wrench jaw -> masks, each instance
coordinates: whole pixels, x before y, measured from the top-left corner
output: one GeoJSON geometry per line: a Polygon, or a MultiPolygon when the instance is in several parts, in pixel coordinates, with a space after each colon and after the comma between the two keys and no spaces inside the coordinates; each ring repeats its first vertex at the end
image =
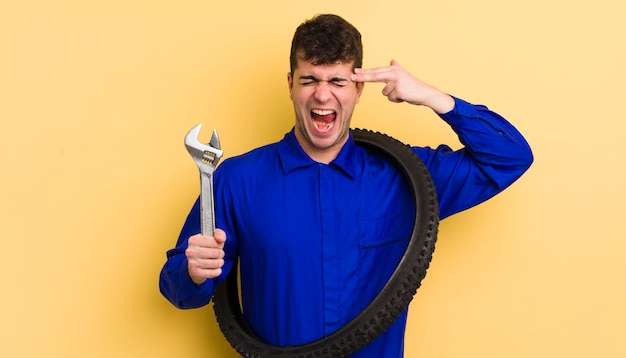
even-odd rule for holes
{"type": "Polygon", "coordinates": [[[214,129],[212,135],[211,139],[209,142],[209,146],[211,146],[213,148],[220,150],[221,148],[219,138],[216,129],[214,129]]]}
{"type": "Polygon", "coordinates": [[[223,155],[216,129],[213,132],[212,137],[208,145],[199,142],[198,137],[202,125],[198,124],[188,132],[185,138],[185,145],[188,151],[196,163],[200,172],[201,190],[200,200],[201,212],[201,231],[203,235],[213,235],[215,228],[215,221],[213,191],[213,173],[217,164],[223,155]]]}
{"type": "Polygon", "coordinates": [[[198,166],[201,171],[205,172],[212,173],[223,155],[220,145],[219,138],[215,129],[214,130],[209,144],[203,144],[198,139],[199,134],[202,124],[198,124],[188,132],[185,138],[185,145],[188,151],[198,166]]]}

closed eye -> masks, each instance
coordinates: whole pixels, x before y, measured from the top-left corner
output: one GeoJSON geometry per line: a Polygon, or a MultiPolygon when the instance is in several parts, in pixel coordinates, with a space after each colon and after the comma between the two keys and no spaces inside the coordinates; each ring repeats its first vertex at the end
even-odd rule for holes
{"type": "Polygon", "coordinates": [[[329,81],[329,82],[334,85],[338,87],[343,87],[347,85],[348,83],[349,82],[345,79],[341,78],[334,78],[329,81]]]}
{"type": "Polygon", "coordinates": [[[306,76],[301,76],[299,79],[299,83],[304,86],[316,84],[320,82],[327,82],[334,86],[339,87],[343,87],[347,85],[349,81],[347,79],[339,77],[334,77],[327,81],[324,81],[315,77],[316,76],[308,75],[304,75],[306,76]]]}
{"type": "Polygon", "coordinates": [[[299,79],[299,83],[302,85],[309,85],[318,83],[320,80],[315,77],[311,75],[306,75],[308,76],[301,76],[299,79]]]}

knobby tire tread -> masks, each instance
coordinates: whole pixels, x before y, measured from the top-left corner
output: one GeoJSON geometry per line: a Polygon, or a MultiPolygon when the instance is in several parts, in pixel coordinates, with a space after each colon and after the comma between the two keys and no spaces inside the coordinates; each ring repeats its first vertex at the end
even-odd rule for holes
{"type": "Polygon", "coordinates": [[[276,346],[265,343],[256,336],[243,317],[239,301],[238,276],[236,263],[228,276],[217,289],[214,295],[214,310],[220,329],[230,344],[241,356],[251,358],[326,358],[345,357],[356,352],[370,343],[392,325],[407,307],[420,286],[432,259],[436,241],[439,220],[438,205],[435,186],[425,165],[409,146],[385,134],[363,129],[355,129],[350,131],[356,143],[368,149],[380,152],[391,160],[403,173],[415,200],[416,214],[412,235],[404,254],[387,283],[375,298],[358,316],[330,335],[309,343],[296,346],[276,346]]]}

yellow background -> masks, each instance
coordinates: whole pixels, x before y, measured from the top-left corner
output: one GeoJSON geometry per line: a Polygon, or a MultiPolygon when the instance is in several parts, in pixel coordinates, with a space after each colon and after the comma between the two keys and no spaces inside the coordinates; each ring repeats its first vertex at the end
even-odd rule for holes
{"type": "MultiPolygon", "coordinates": [[[[186,311],[175,310],[158,292],[158,273],[199,190],[197,169],[183,146],[183,137],[194,124],[205,123],[201,139],[206,142],[212,128],[217,128],[227,157],[239,154],[257,146],[280,139],[294,121],[287,89],[288,54],[292,33],[300,22],[321,11],[339,13],[359,28],[364,36],[365,68],[386,65],[393,57],[421,79],[471,102],[487,104],[515,124],[530,142],[537,160],[524,177],[495,199],[441,223],[438,247],[429,273],[411,306],[406,345],[406,357],[626,357],[626,260],[624,138],[626,127],[626,3],[621,0],[575,1],[413,1],[215,1],[199,0],[157,1],[1,0],[0,5],[0,251],[0,357],[236,357],[216,326],[210,307],[186,311]]],[[[459,144],[447,126],[428,110],[387,102],[378,84],[367,84],[352,125],[378,130],[410,143],[422,145],[459,144]]]]}

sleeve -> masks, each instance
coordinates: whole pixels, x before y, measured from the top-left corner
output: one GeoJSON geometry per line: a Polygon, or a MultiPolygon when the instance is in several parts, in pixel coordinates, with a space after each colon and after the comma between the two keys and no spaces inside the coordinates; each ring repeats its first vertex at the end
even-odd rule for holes
{"type": "Polygon", "coordinates": [[[160,273],[159,286],[162,295],[170,301],[174,306],[183,309],[197,308],[209,304],[217,287],[226,277],[236,262],[237,250],[237,240],[233,229],[233,218],[237,216],[231,213],[232,205],[225,194],[227,190],[220,174],[222,167],[226,164],[226,160],[215,172],[214,181],[215,218],[217,227],[225,230],[227,238],[224,249],[226,254],[224,258],[225,262],[220,276],[213,279],[209,279],[200,285],[195,284],[191,279],[188,272],[185,252],[188,244],[188,237],[201,232],[200,217],[200,198],[197,199],[188,215],[177,241],[176,247],[166,252],[167,260],[160,273]]]}
{"type": "Polygon", "coordinates": [[[526,140],[511,124],[498,114],[481,105],[474,105],[455,97],[455,106],[453,110],[440,116],[455,131],[464,147],[454,152],[449,146],[441,145],[434,149],[427,147],[414,147],[413,149],[424,162],[431,174],[437,190],[441,219],[472,207],[494,196],[512,184],[529,168],[533,161],[533,154],[526,140]]]}
{"type": "Polygon", "coordinates": [[[191,279],[188,273],[185,251],[187,247],[189,237],[200,232],[200,207],[198,198],[193,206],[187,218],[177,241],[176,247],[166,252],[167,260],[160,273],[159,286],[161,293],[175,306],[182,309],[197,308],[205,305],[209,303],[215,288],[214,280],[207,280],[201,285],[195,284],[191,279]]]}

